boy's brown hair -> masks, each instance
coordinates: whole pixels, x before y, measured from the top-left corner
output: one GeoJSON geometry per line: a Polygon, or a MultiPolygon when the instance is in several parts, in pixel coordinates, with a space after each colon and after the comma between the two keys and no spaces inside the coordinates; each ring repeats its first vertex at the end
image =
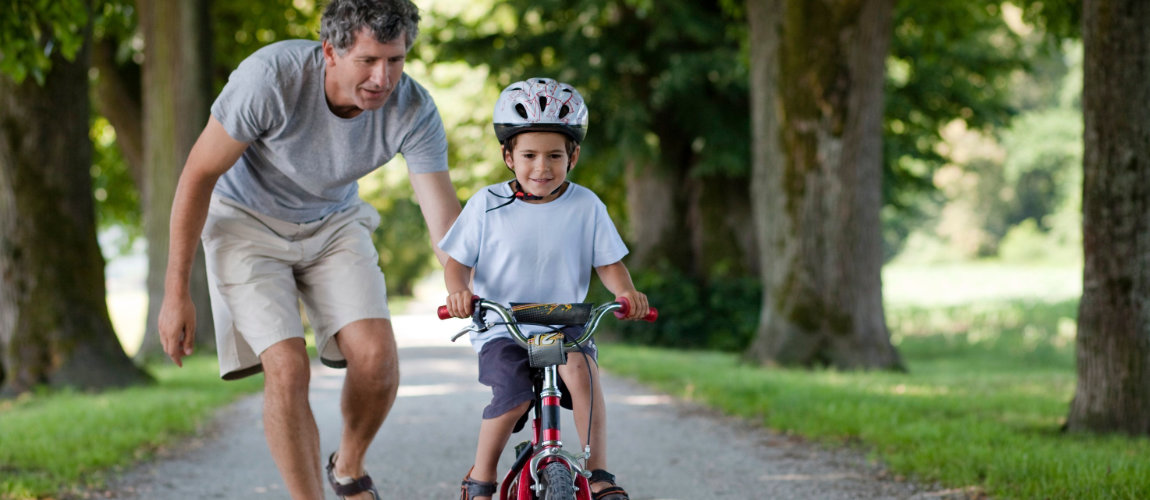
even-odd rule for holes
{"type": "MultiPolygon", "coordinates": [[[[507,153],[513,152],[518,139],[523,133],[540,133],[537,131],[527,131],[507,138],[502,145],[503,151],[507,153]]],[[[568,157],[572,156],[579,145],[580,144],[566,134],[558,134],[563,136],[565,140],[565,147],[568,157]]],[[[546,133],[559,133],[557,132],[543,132],[546,133]]]]}

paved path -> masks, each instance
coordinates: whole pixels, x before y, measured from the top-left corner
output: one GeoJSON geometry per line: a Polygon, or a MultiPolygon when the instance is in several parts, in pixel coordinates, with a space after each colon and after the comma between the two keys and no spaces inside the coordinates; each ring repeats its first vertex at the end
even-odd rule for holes
{"type": "MultiPolygon", "coordinates": [[[[606,374],[603,378],[610,416],[611,468],[635,499],[797,499],[944,498],[949,492],[926,492],[912,484],[894,481],[852,452],[829,451],[754,427],[606,374]]],[[[458,483],[471,464],[479,415],[490,394],[476,382],[476,357],[468,344],[448,342],[449,335],[465,324],[463,320],[439,321],[426,314],[394,317],[400,347],[402,384],[393,410],[365,460],[385,499],[458,499],[458,483]]],[[[288,498],[265,445],[260,421],[262,397],[256,394],[225,408],[205,432],[183,447],[116,478],[109,496],[127,499],[213,499],[288,498]]],[[[310,397],[319,424],[323,451],[329,454],[337,442],[340,426],[338,400],[343,372],[315,366],[310,397]]],[[[576,439],[570,416],[563,429],[570,443],[576,439]]],[[[527,439],[525,432],[512,437],[512,443],[527,439]]],[[[504,453],[504,471],[512,457],[504,453]]]]}

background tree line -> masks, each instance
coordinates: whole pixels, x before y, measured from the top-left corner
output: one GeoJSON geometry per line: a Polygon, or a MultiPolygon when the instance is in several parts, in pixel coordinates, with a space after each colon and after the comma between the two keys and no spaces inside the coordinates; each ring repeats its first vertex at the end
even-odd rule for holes
{"type": "MultiPolygon", "coordinates": [[[[599,191],[625,227],[639,284],[681,316],[651,334],[656,342],[742,351],[758,362],[851,368],[903,368],[883,318],[880,267],[910,241],[915,228],[947,218],[935,187],[956,162],[948,133],[1001,133],[1018,113],[1033,109],[1052,114],[1001,138],[1011,154],[1008,160],[985,158],[976,182],[952,184],[979,209],[993,212],[977,238],[959,237],[933,245],[975,254],[995,253],[1017,226],[1041,238],[1067,228],[1067,221],[1049,216],[1078,201],[1074,194],[1057,191],[1075,174],[1073,140],[1033,147],[1040,125],[1068,120],[1082,104],[1051,88],[1017,92],[1030,77],[1070,72],[1061,41],[1078,37],[1080,25],[1126,40],[1140,36],[1079,20],[1111,19],[1080,14],[1113,9],[1138,19],[1139,8],[1119,2],[939,2],[754,0],[709,2],[624,0],[568,2],[510,0],[439,5],[424,10],[426,29],[408,67],[444,78],[468,78],[436,69],[457,61],[486,75],[485,96],[514,80],[542,74],[577,84],[592,105],[593,124],[575,180],[599,191]]],[[[150,309],[141,357],[155,356],[154,319],[166,261],[167,216],[175,180],[215,93],[238,61],[262,44],[285,38],[315,38],[319,7],[310,1],[264,0],[249,3],[74,0],[56,3],[18,0],[5,12],[1,90],[10,103],[0,113],[8,138],[0,157],[3,246],[0,250],[3,388],[11,394],[38,384],[105,385],[99,378],[67,377],[72,364],[116,374],[138,372],[118,352],[102,301],[102,262],[91,221],[122,225],[148,241],[150,309]],[[39,168],[75,182],[63,187],[32,174],[39,168]],[[106,345],[85,364],[77,346],[106,345]],[[48,217],[53,211],[71,213],[71,227],[48,217]],[[58,244],[70,251],[57,257],[48,249],[58,244]],[[50,279],[30,274],[54,266],[50,279]],[[62,233],[82,239],[65,245],[62,233]]],[[[376,234],[394,292],[406,291],[432,264],[410,195],[384,176],[363,186],[394,222],[376,234]]],[[[501,176],[487,138],[488,109],[444,106],[439,104],[450,125],[452,161],[461,196],[501,176]]],[[[1085,65],[1105,58],[1086,38],[1085,65]]],[[[199,320],[200,340],[211,341],[206,309],[199,320]]],[[[1143,390],[1126,398],[1150,399],[1143,390]]]]}

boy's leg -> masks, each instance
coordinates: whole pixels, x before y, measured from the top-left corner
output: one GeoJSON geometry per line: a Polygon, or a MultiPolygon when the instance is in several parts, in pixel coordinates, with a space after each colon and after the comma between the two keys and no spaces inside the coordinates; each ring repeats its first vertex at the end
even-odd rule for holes
{"type": "MultiPolygon", "coordinates": [[[[586,357],[578,353],[573,353],[568,356],[566,364],[559,367],[559,373],[571,397],[573,416],[577,430],[581,439],[580,452],[584,446],[590,443],[591,455],[586,464],[588,470],[607,469],[607,415],[605,401],[598,373],[598,366],[591,357],[586,357]],[[590,428],[587,426],[590,414],[590,428]]],[[[608,485],[592,484],[592,491],[596,492],[608,485]]]]}
{"type": "Polygon", "coordinates": [[[498,460],[510,437],[516,422],[527,410],[532,402],[526,401],[505,414],[492,418],[482,420],[480,428],[474,466],[469,475],[471,479],[484,482],[496,482],[498,460]]]}
{"type": "MultiPolygon", "coordinates": [[[[366,319],[354,322],[344,327],[335,338],[347,361],[347,369],[341,399],[341,407],[344,425],[337,456],[335,474],[342,477],[358,478],[365,474],[363,462],[368,447],[373,440],[394,403],[399,383],[397,348],[390,321],[386,319],[366,319]]],[[[371,494],[366,492],[352,498],[371,499],[371,494]]]]}
{"type": "Polygon", "coordinates": [[[260,355],[265,374],[264,405],[263,417],[267,442],[274,461],[293,499],[323,499],[323,481],[321,477],[319,438],[317,426],[309,404],[308,393],[310,374],[310,364],[303,339],[289,339],[272,345],[260,355]]]}

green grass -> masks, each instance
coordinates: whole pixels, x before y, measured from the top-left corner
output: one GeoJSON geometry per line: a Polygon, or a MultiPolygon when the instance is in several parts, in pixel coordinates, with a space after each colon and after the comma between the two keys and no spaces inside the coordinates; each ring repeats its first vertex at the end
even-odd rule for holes
{"type": "Polygon", "coordinates": [[[262,377],[253,377],[236,382],[220,383],[214,356],[195,356],[185,360],[184,369],[166,363],[150,369],[158,382],[152,385],[93,394],[65,391],[32,393],[13,400],[0,400],[0,499],[52,498],[61,492],[76,491],[100,487],[109,471],[150,457],[155,451],[174,444],[195,432],[213,410],[243,394],[259,390],[262,385],[262,377]]]}
{"type": "Polygon", "coordinates": [[[1144,438],[1065,434],[1061,430],[1076,383],[1073,350],[1075,300],[1051,302],[1019,300],[958,306],[888,306],[888,321],[909,373],[870,372],[852,373],[824,370],[770,369],[745,364],[736,355],[692,352],[614,345],[601,349],[600,362],[613,373],[636,378],[658,388],[752,420],[770,428],[830,444],[860,446],[897,475],[954,488],[971,486],[996,498],[1150,498],[1150,440],[1144,438]]]}
{"type": "MultiPolygon", "coordinates": [[[[896,474],[927,483],[986,492],[996,498],[1150,498],[1150,439],[1115,436],[1069,435],[1060,432],[1076,382],[1073,356],[1078,268],[1013,269],[997,265],[887,268],[884,272],[884,292],[892,337],[909,368],[909,373],[848,373],[825,370],[766,369],[746,364],[731,354],[648,349],[619,345],[603,346],[600,362],[613,373],[637,378],[672,394],[687,397],[779,430],[828,444],[860,447],[896,474]]],[[[109,473],[149,457],[197,432],[215,408],[260,388],[261,377],[221,383],[212,356],[195,356],[180,370],[166,362],[150,369],[159,382],[154,386],[92,394],[69,392],[38,393],[0,402],[0,499],[49,498],[99,488],[109,473]]]]}

